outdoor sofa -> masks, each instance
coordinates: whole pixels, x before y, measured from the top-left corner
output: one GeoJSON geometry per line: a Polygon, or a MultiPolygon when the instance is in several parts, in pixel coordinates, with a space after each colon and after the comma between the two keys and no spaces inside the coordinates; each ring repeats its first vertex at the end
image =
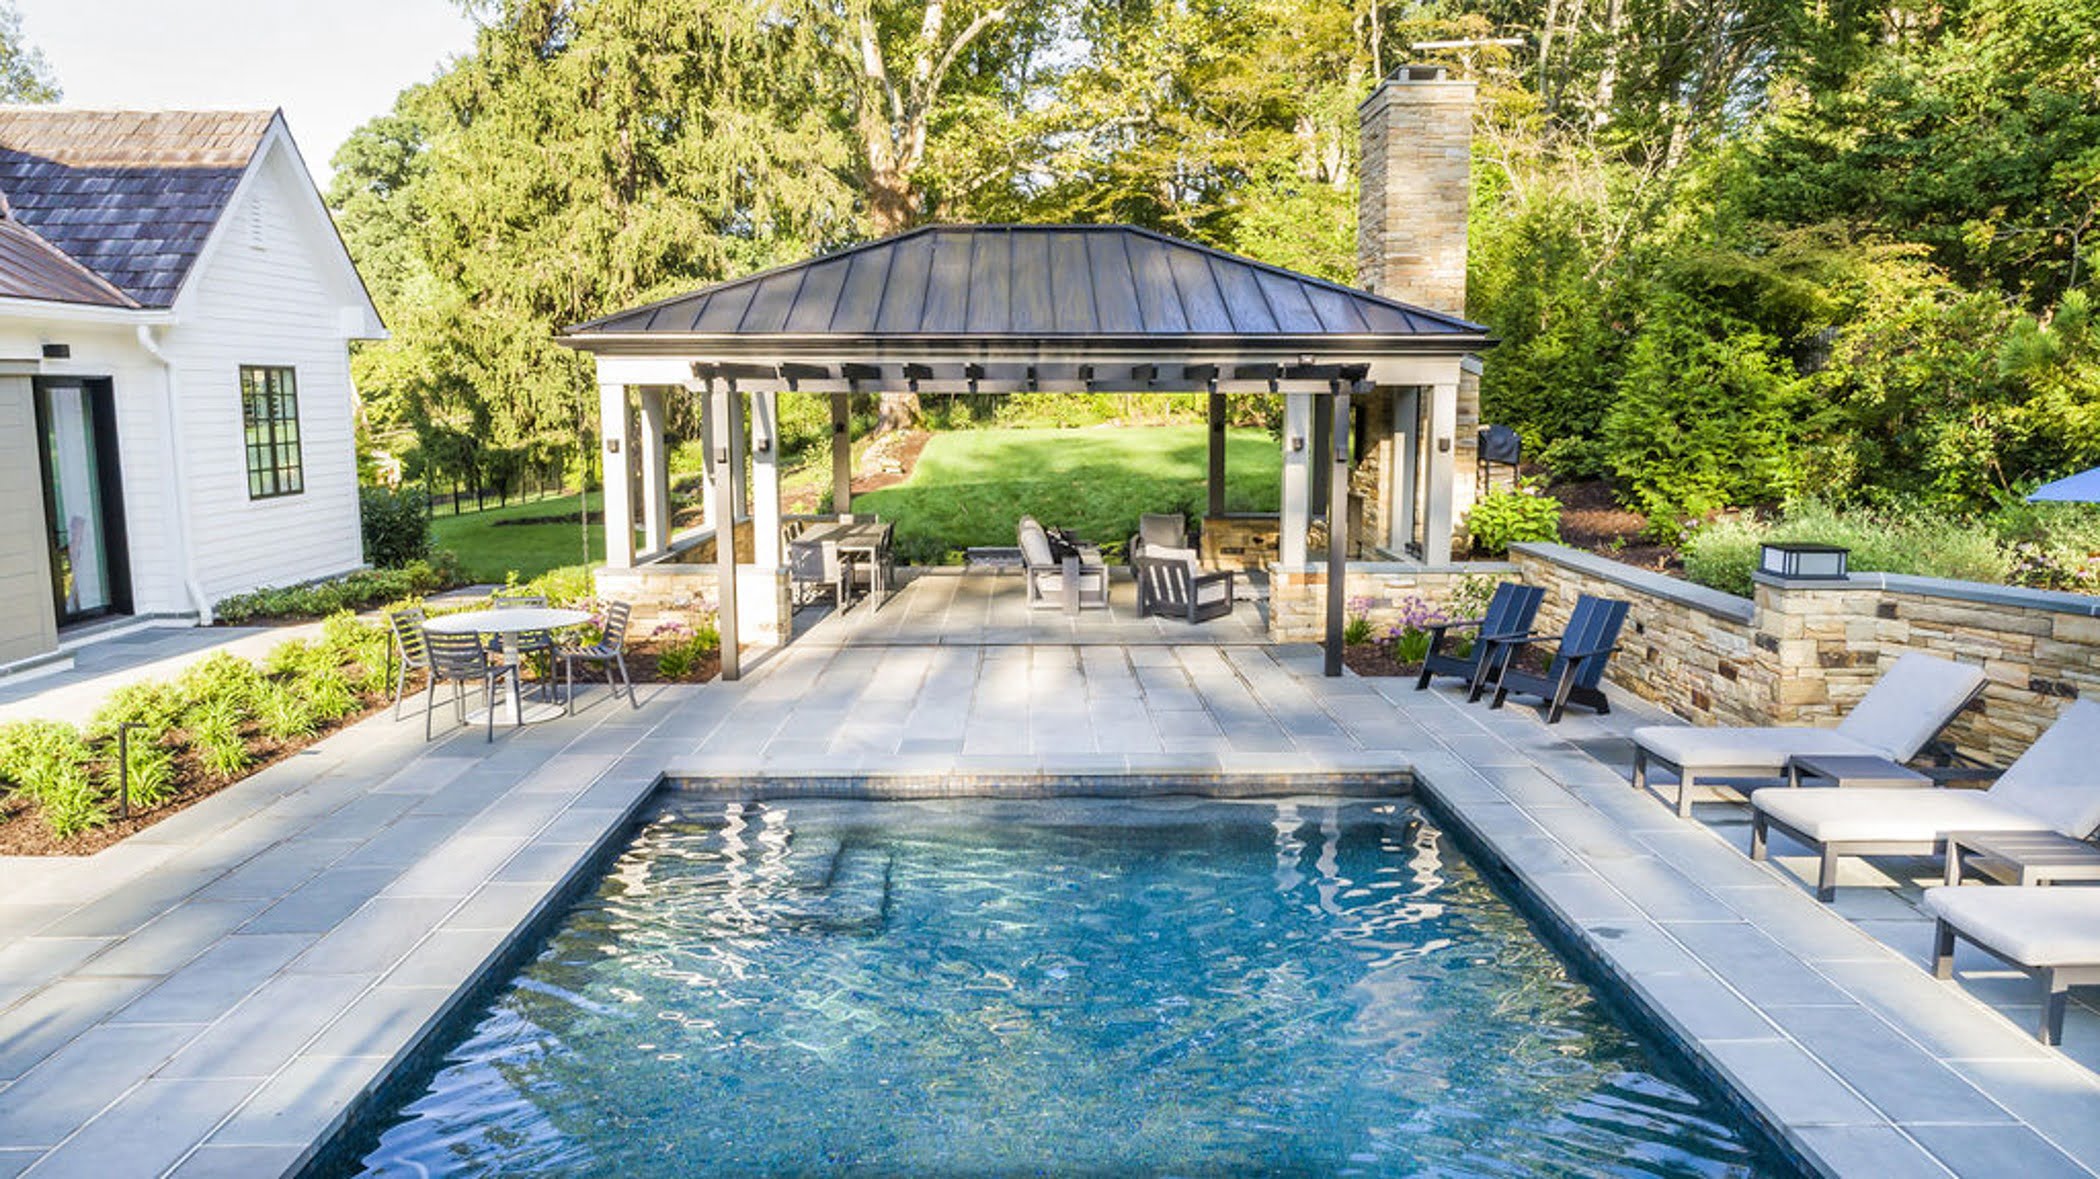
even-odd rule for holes
{"type": "Polygon", "coordinates": [[[2082,700],[2072,702],[2043,735],[1986,790],[1889,788],[1762,790],[1753,795],[1752,859],[1765,859],[1769,831],[1775,829],[1819,851],[1818,899],[1828,902],[1835,897],[1835,867],[1838,857],[1862,855],[1929,855],[1943,851],[1950,832],[2054,831],[2075,839],[2087,839],[2100,825],[2100,763],[2093,734],[2100,731],[2100,703],[2082,700]]]}
{"type": "Polygon", "coordinates": [[[1899,764],[1912,760],[1982,689],[1986,677],[1981,669],[1912,651],[1898,659],[1834,729],[1799,726],[1748,727],[1644,726],[1631,733],[1635,746],[1631,780],[1635,789],[1646,790],[1651,766],[1658,766],[1678,776],[1676,808],[1681,817],[1690,815],[1692,788],[1697,781],[1781,781],[1790,760],[1796,756],[1843,755],[1882,757],[1899,764]]]}
{"type": "Polygon", "coordinates": [[[1924,891],[1924,907],[1936,920],[1934,971],[1938,978],[1951,979],[1956,936],[1965,938],[1993,955],[2038,976],[2044,996],[2037,1034],[2043,1044],[2060,1042],[2069,986],[2100,984],[2100,888],[2028,886],[1936,887],[1924,891]]]}

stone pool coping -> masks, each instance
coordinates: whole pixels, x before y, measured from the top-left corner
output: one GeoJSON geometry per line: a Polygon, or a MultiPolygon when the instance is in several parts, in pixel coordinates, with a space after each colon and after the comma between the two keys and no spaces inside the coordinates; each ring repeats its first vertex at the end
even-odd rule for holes
{"type": "MultiPolygon", "coordinates": [[[[640,712],[601,706],[483,745],[477,732],[423,747],[417,725],[375,718],[318,745],[121,845],[77,861],[6,861],[9,895],[0,901],[0,1175],[295,1173],[500,961],[534,918],[593,868],[666,771],[707,777],[749,775],[770,764],[773,778],[872,774],[919,789],[1013,773],[1242,778],[1295,768],[1320,775],[1410,771],[1442,818],[1537,899],[1611,977],[1776,1130],[1776,1136],[1826,1174],[2091,1174],[2100,1157],[2100,1082],[1951,984],[1937,981],[1714,833],[1629,788],[1620,771],[1589,754],[1615,741],[1615,719],[1573,718],[1552,730],[1525,709],[1466,708],[1445,692],[1350,677],[1323,681],[1308,648],[1067,650],[814,649],[778,660],[736,686],[656,690],[640,712]],[[972,749],[910,744],[941,667],[972,658],[989,670],[973,686],[1023,697],[1020,726],[972,749]],[[1112,753],[1105,737],[1065,753],[1096,684],[1113,693],[1138,692],[1156,748],[1112,753]],[[780,711],[853,716],[856,727],[819,754],[780,711]],[[1175,736],[1198,713],[1209,718],[1203,739],[1175,736]],[[896,682],[896,667],[925,661],[922,681],[896,682]]],[[[1113,694],[1097,716],[1128,720],[1133,697],[1113,694]]]]}

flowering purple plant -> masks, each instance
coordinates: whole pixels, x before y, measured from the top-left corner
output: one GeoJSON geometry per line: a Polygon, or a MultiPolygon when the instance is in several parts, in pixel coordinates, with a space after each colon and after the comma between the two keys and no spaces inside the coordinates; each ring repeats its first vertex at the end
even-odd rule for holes
{"type": "Polygon", "coordinates": [[[1346,611],[1351,617],[1362,618],[1367,617],[1377,604],[1377,599],[1362,595],[1349,598],[1346,603],[1346,611]]]}

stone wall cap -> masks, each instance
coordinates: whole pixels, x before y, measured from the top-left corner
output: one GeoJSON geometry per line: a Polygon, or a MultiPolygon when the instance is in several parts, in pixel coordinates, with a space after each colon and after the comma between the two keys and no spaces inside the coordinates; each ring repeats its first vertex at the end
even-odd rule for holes
{"type": "Polygon", "coordinates": [[[1984,604],[2100,618],[2100,597],[2062,591],[2044,590],[1942,578],[1875,572],[1855,572],[1843,581],[1805,585],[1798,581],[1786,583],[1788,589],[1821,588],[1860,590],[1875,589],[1984,604]]]}
{"type": "MultiPolygon", "coordinates": [[[[1513,574],[1518,572],[1518,566],[1509,561],[1477,561],[1432,565],[1410,561],[1372,561],[1352,560],[1347,562],[1347,572],[1352,574],[1391,575],[1513,574]]],[[[1272,561],[1268,567],[1273,574],[1298,575],[1324,575],[1327,571],[1326,561],[1313,561],[1295,567],[1272,561]]]]}
{"type": "Polygon", "coordinates": [[[1752,600],[1655,572],[1639,569],[1611,559],[1560,544],[1523,542],[1511,545],[1512,553],[1527,556],[1732,621],[1750,623],[1754,617],[1757,607],[1752,600]]]}

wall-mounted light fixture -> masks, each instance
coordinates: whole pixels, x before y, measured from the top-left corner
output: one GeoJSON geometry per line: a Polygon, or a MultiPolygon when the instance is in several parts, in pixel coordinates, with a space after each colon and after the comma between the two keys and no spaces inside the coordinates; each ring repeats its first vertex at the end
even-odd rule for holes
{"type": "Polygon", "coordinates": [[[1291,452],[1302,452],[1305,448],[1305,438],[1299,434],[1292,434],[1289,441],[1291,452]]]}
{"type": "Polygon", "coordinates": [[[608,437],[604,441],[607,454],[618,454],[620,450],[620,439],[608,437]]]}

